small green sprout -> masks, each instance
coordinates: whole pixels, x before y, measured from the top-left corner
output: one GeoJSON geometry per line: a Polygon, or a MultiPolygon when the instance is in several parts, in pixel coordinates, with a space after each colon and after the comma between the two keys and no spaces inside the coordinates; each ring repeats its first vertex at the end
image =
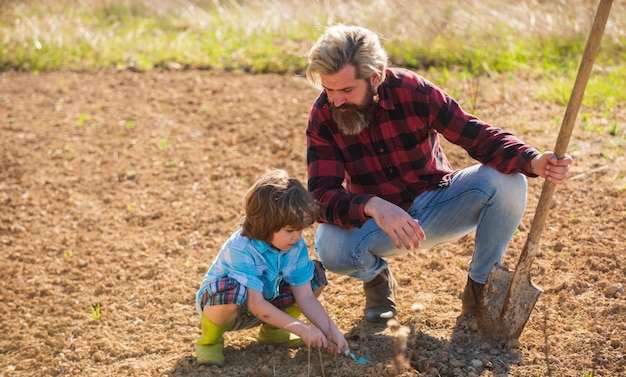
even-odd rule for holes
{"type": "Polygon", "coordinates": [[[80,127],[84,126],[86,122],[90,121],[92,118],[90,115],[86,114],[80,114],[76,122],[76,124],[79,128],[80,127]]]}
{"type": "Polygon", "coordinates": [[[73,160],[74,156],[74,150],[71,145],[66,145],[63,147],[63,151],[67,153],[67,157],[66,155],[67,160],[73,160]]]}
{"type": "Polygon", "coordinates": [[[122,177],[127,180],[132,180],[136,178],[137,174],[137,172],[133,170],[129,169],[124,169],[124,171],[122,173],[122,177]]]}
{"type": "Polygon", "coordinates": [[[612,121],[608,133],[612,136],[617,136],[620,134],[618,125],[617,121],[612,121]]]}
{"type": "Polygon", "coordinates": [[[169,141],[166,139],[160,139],[158,142],[158,146],[160,150],[164,151],[168,150],[169,146],[169,141]]]}
{"type": "Polygon", "coordinates": [[[101,317],[101,304],[102,303],[98,302],[94,304],[90,304],[90,307],[91,313],[90,317],[95,320],[99,320],[101,317]]]}
{"type": "Polygon", "coordinates": [[[130,120],[125,120],[120,122],[120,124],[124,126],[127,129],[133,129],[135,126],[135,122],[130,120]]]}

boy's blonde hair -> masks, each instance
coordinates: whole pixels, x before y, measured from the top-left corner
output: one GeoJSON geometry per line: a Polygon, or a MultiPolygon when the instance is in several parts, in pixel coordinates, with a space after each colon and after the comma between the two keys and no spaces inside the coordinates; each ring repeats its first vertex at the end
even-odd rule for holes
{"type": "Polygon", "coordinates": [[[242,224],[242,234],[248,238],[261,240],[269,243],[276,232],[283,228],[288,226],[296,230],[301,230],[313,224],[317,219],[319,208],[314,198],[297,179],[290,177],[285,170],[274,169],[262,175],[249,189],[244,199],[245,217],[242,224]]]}
{"type": "Polygon", "coordinates": [[[385,72],[388,62],[387,54],[381,45],[377,34],[372,31],[362,27],[339,24],[329,27],[311,48],[308,55],[308,66],[306,72],[306,77],[314,86],[321,88],[320,74],[331,75],[336,73],[347,64],[354,65],[356,72],[356,79],[369,79],[373,73],[379,73],[381,83],[385,78],[385,72]]]}

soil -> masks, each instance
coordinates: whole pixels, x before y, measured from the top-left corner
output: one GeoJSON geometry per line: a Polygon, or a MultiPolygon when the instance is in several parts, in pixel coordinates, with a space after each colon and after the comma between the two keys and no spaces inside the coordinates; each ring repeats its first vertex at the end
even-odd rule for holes
{"type": "MultiPolygon", "coordinates": [[[[255,343],[256,329],[226,333],[225,367],[197,365],[193,345],[200,332],[194,301],[198,285],[221,245],[240,223],[242,195],[257,176],[271,166],[285,169],[305,182],[305,125],[316,92],[298,75],[259,75],[211,71],[153,71],[146,73],[106,70],[96,72],[0,73],[0,272],[3,281],[0,287],[0,376],[586,376],[626,376],[626,268],[624,222],[626,211],[626,171],[624,167],[624,108],[615,109],[608,120],[590,109],[581,109],[597,127],[576,127],[569,149],[575,160],[568,183],[558,186],[532,274],[534,282],[544,289],[518,341],[494,342],[481,336],[472,320],[460,318],[460,301],[473,242],[472,233],[452,243],[390,259],[390,265],[400,285],[398,327],[376,327],[362,323],[363,296],[360,282],[331,273],[322,302],[347,337],[355,355],[372,361],[366,364],[305,348],[283,349],[255,343]],[[612,137],[605,131],[613,121],[620,125],[623,134],[612,137]]],[[[552,149],[565,108],[536,99],[539,78],[516,75],[482,78],[480,82],[449,80],[441,85],[481,118],[512,131],[541,150],[552,149]]],[[[513,268],[528,234],[543,180],[530,178],[526,214],[509,247],[504,263],[513,268]]],[[[452,145],[444,145],[450,160],[457,169],[473,164],[465,152],[452,145]]],[[[304,233],[312,253],[314,225],[304,233]]]]}

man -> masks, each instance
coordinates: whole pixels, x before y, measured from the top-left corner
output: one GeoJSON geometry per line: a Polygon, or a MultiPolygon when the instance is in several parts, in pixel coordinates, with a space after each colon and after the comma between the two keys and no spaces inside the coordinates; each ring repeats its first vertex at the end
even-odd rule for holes
{"type": "Polygon", "coordinates": [[[462,295],[462,314],[474,314],[488,274],[494,263],[501,263],[503,255],[525,211],[527,181],[525,177],[543,177],[558,185],[565,180],[572,160],[569,155],[559,160],[553,152],[540,153],[511,134],[490,125],[465,112],[456,101],[426,79],[411,71],[387,67],[387,55],[374,32],[361,27],[338,25],[327,29],[311,49],[308,57],[307,78],[322,90],[311,110],[307,132],[308,187],[321,206],[318,229],[315,238],[315,250],[323,264],[331,271],[364,281],[365,305],[365,320],[372,323],[384,323],[397,314],[394,299],[396,282],[385,259],[418,248],[430,248],[438,244],[455,240],[475,229],[476,234],[473,254],[469,264],[467,284],[462,295]],[[464,149],[481,164],[460,170],[453,170],[440,145],[440,135],[464,149]]]}

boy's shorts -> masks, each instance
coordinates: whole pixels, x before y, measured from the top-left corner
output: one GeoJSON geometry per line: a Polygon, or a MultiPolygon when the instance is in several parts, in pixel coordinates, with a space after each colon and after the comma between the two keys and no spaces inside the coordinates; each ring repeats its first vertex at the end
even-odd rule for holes
{"type": "MultiPolygon", "coordinates": [[[[201,310],[206,306],[212,306],[228,304],[237,304],[239,313],[232,326],[228,331],[247,329],[260,325],[263,322],[251,314],[247,308],[247,289],[233,278],[227,277],[223,277],[211,283],[206,289],[201,296],[200,304],[201,310]]],[[[270,302],[274,306],[283,311],[296,302],[289,284],[283,281],[279,285],[279,295],[270,302]]],[[[313,277],[310,282],[312,290],[315,291],[321,287],[328,285],[324,267],[320,261],[313,261],[315,266],[313,277]]]]}

